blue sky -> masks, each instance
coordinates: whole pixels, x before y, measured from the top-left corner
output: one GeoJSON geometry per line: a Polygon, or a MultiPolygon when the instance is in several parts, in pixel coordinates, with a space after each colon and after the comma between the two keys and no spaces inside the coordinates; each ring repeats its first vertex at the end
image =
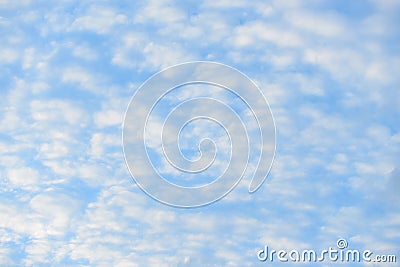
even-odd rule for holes
{"type": "MultiPolygon", "coordinates": [[[[18,1],[0,0],[0,266],[266,266],[257,260],[257,251],[267,245],[276,249],[326,249],[335,245],[338,238],[345,238],[353,249],[369,249],[378,254],[396,254],[400,259],[400,101],[400,60],[399,1],[172,1],[168,0],[150,1],[18,1]],[[225,198],[211,205],[194,209],[178,209],[161,204],[144,194],[132,180],[125,164],[121,137],[123,117],[132,95],[147,78],[166,67],[193,60],[210,60],[233,66],[252,78],[267,98],[274,116],[277,130],[277,146],[275,162],[266,182],[255,194],[247,194],[248,181],[244,180],[225,198]]],[[[328,261],[318,266],[332,266],[328,261]]],[[[382,264],[364,266],[387,266],[382,264]]]]}

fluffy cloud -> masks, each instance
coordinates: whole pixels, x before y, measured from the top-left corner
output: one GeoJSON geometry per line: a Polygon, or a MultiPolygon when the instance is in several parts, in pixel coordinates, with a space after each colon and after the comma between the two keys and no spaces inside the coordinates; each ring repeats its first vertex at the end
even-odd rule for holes
{"type": "MultiPolygon", "coordinates": [[[[28,265],[167,266],[257,266],[257,251],[267,244],[277,249],[326,248],[334,245],[338,237],[346,237],[352,248],[364,248],[393,255],[399,251],[399,212],[398,201],[400,140],[398,93],[399,78],[396,71],[400,68],[398,20],[399,5],[397,1],[372,1],[345,5],[330,2],[272,1],[268,3],[261,1],[205,1],[190,3],[163,1],[86,3],[68,1],[33,3],[29,1],[0,1],[0,30],[4,39],[0,46],[0,201],[0,264],[5,266],[28,265]],[[189,60],[213,60],[231,64],[254,79],[268,99],[274,114],[278,134],[276,159],[266,184],[253,195],[247,194],[247,180],[243,181],[223,200],[200,209],[174,209],[152,200],[133,182],[126,168],[121,147],[121,123],[131,96],[141,83],[161,68],[189,60]]],[[[193,89],[190,93],[182,91],[167,99],[179,102],[198,93],[193,89]]],[[[197,127],[193,132],[202,133],[197,127]]]]}

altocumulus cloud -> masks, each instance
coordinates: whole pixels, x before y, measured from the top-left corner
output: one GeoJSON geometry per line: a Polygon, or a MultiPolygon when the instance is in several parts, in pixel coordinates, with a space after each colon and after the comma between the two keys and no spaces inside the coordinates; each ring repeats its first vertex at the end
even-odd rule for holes
{"type": "Polygon", "coordinates": [[[310,2],[290,1],[211,1],[187,2],[167,0],[157,1],[104,1],[100,4],[93,1],[3,1],[0,6],[0,266],[36,265],[105,266],[258,266],[256,252],[266,244],[283,249],[324,249],[334,245],[338,237],[346,237],[350,246],[393,254],[400,252],[398,195],[399,189],[400,124],[399,77],[396,72],[400,67],[398,16],[400,6],[398,1],[371,1],[346,3],[327,1],[310,2]],[[222,201],[200,209],[182,210],[162,205],[146,196],[130,179],[121,150],[121,125],[123,114],[131,96],[142,82],[162,68],[189,60],[214,60],[234,66],[254,79],[267,97],[276,120],[278,140],[275,164],[267,181],[255,195],[248,195],[245,181],[222,201]]]}

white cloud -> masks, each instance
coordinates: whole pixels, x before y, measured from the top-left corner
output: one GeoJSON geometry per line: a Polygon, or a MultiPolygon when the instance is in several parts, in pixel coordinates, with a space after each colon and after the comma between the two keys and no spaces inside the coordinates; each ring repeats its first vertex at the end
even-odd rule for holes
{"type": "Polygon", "coordinates": [[[68,123],[74,125],[78,124],[83,125],[86,123],[85,114],[81,108],[75,104],[67,101],[61,100],[33,100],[30,105],[31,110],[33,119],[41,123],[58,123],[63,121],[68,123]]]}
{"type": "Polygon", "coordinates": [[[143,8],[137,13],[135,17],[135,21],[141,23],[163,23],[167,24],[174,23],[179,21],[183,21],[185,18],[183,11],[178,8],[174,5],[173,1],[165,0],[150,0],[145,3],[143,8]]]}
{"type": "Polygon", "coordinates": [[[230,43],[234,47],[246,47],[257,48],[264,47],[265,42],[270,42],[277,45],[281,47],[297,47],[302,45],[303,41],[301,37],[296,33],[290,30],[282,28],[278,28],[273,25],[269,25],[260,21],[255,21],[236,27],[235,29],[230,43]]]}
{"type": "Polygon", "coordinates": [[[103,186],[111,184],[112,184],[116,181],[111,177],[109,177],[106,167],[98,164],[94,165],[95,164],[86,164],[78,167],[78,172],[79,178],[80,178],[89,185],[94,187],[102,185],[103,186]]]}
{"type": "MultiPolygon", "coordinates": [[[[27,1],[19,2],[2,0],[0,4],[5,11],[0,20],[6,38],[1,46],[0,109],[0,185],[0,265],[28,265],[163,266],[251,266],[256,262],[256,251],[268,243],[275,248],[300,249],[334,246],[338,237],[343,236],[356,246],[383,251],[398,251],[398,184],[399,130],[397,126],[399,69],[397,16],[399,4],[395,1],[376,1],[361,11],[333,3],[326,7],[323,2],[313,1],[305,5],[300,1],[247,2],[243,1],[207,1],[192,3],[173,1],[92,4],[64,1],[39,5],[27,1]],[[134,89],[152,73],[173,64],[202,59],[210,59],[234,65],[257,81],[270,102],[278,129],[278,149],[275,163],[265,185],[253,195],[247,194],[246,183],[241,183],[226,199],[200,209],[175,209],[158,203],[143,193],[131,179],[124,163],[121,147],[120,127],[123,113],[134,89]]],[[[171,101],[194,96],[193,91],[172,96],[171,101]]],[[[198,128],[193,133],[203,134],[198,128]]]]}
{"type": "Polygon", "coordinates": [[[0,264],[4,265],[5,266],[10,265],[8,266],[15,265],[15,261],[14,263],[9,255],[11,255],[12,251],[10,248],[4,247],[0,247],[0,264]]]}
{"type": "Polygon", "coordinates": [[[53,159],[61,157],[65,157],[69,153],[69,149],[67,145],[61,142],[55,142],[42,144],[39,149],[39,154],[38,156],[42,159],[53,159]]]}
{"type": "Polygon", "coordinates": [[[22,167],[20,168],[9,168],[7,171],[7,176],[11,184],[16,187],[27,188],[35,188],[37,183],[38,183],[40,177],[38,171],[29,167],[22,167]]]}
{"type": "Polygon", "coordinates": [[[385,85],[392,84],[392,83],[397,81],[398,79],[396,75],[394,74],[393,69],[397,69],[400,65],[400,58],[398,57],[396,58],[387,58],[383,61],[381,61],[375,60],[369,63],[366,68],[365,75],[368,80],[379,84],[385,85]]]}
{"type": "Polygon", "coordinates": [[[168,45],[162,45],[151,42],[144,47],[143,52],[145,57],[145,61],[141,64],[147,68],[154,69],[165,68],[170,66],[184,62],[189,61],[194,57],[188,53],[183,49],[179,43],[171,43],[167,46],[168,45]]]}
{"type": "Polygon", "coordinates": [[[331,73],[335,79],[343,82],[350,81],[354,83],[356,81],[363,76],[366,66],[366,59],[358,51],[347,48],[343,48],[341,47],[336,49],[330,48],[324,48],[320,48],[312,49],[306,49],[304,52],[304,58],[305,62],[317,65],[331,73]]]}
{"type": "Polygon", "coordinates": [[[71,30],[80,30],[78,31],[86,30],[93,31],[99,34],[105,34],[110,32],[113,28],[115,26],[119,24],[123,24],[127,23],[128,18],[124,14],[120,14],[114,11],[112,7],[102,6],[91,6],[88,10],[86,15],[81,16],[75,19],[71,26],[71,30]]]}
{"type": "Polygon", "coordinates": [[[16,6],[24,6],[29,4],[32,2],[29,0],[23,0],[17,3],[13,2],[15,1],[9,0],[1,0],[0,3],[1,6],[5,7],[12,8],[16,6]]]}
{"type": "Polygon", "coordinates": [[[134,31],[129,31],[121,35],[118,46],[114,50],[114,54],[112,58],[112,63],[118,66],[131,68],[137,66],[141,66],[142,62],[141,52],[149,41],[147,37],[143,33],[134,31]]]}
{"type": "Polygon", "coordinates": [[[81,88],[96,92],[97,87],[96,89],[96,79],[91,73],[86,70],[79,67],[67,67],[63,72],[62,77],[62,81],[65,82],[74,83],[78,83],[81,87],[81,88]]]}
{"type": "Polygon", "coordinates": [[[44,159],[43,161],[42,159],[42,164],[47,167],[51,169],[53,173],[57,175],[72,176],[76,174],[76,169],[71,162],[72,161],[66,160],[56,160],[58,159],[52,160],[48,160],[44,159]]]}
{"type": "Polygon", "coordinates": [[[96,113],[94,116],[94,121],[97,126],[101,128],[104,127],[119,125],[123,124],[122,123],[123,117],[123,113],[113,110],[107,110],[96,113]]]}
{"type": "Polygon", "coordinates": [[[314,12],[301,11],[297,10],[292,10],[284,15],[285,19],[290,23],[292,27],[297,27],[304,30],[317,35],[321,37],[340,38],[342,40],[348,38],[348,34],[347,30],[348,26],[344,23],[344,19],[337,14],[333,13],[326,12],[322,14],[318,14],[314,12]]]}
{"type": "Polygon", "coordinates": [[[39,240],[41,239],[37,240],[34,240],[27,245],[25,249],[25,251],[28,255],[27,259],[24,260],[25,264],[29,265],[34,264],[40,262],[48,262],[47,258],[49,257],[47,256],[52,254],[52,244],[51,244],[45,240],[39,240]]]}
{"type": "Polygon", "coordinates": [[[56,191],[50,190],[50,191],[39,194],[32,198],[29,205],[36,213],[40,215],[40,219],[46,226],[46,231],[48,235],[53,235],[60,236],[65,235],[67,229],[70,225],[73,215],[77,210],[78,201],[72,197],[56,191]]]}
{"type": "Polygon", "coordinates": [[[1,47],[3,48],[0,48],[1,53],[0,54],[0,60],[3,64],[6,63],[13,63],[19,58],[19,54],[16,49],[1,47]]]}
{"type": "Polygon", "coordinates": [[[31,68],[34,62],[35,56],[35,49],[33,48],[27,48],[29,49],[25,49],[23,59],[23,68],[26,69],[31,68]]]}
{"type": "Polygon", "coordinates": [[[94,60],[98,58],[97,52],[92,49],[89,45],[85,44],[86,45],[81,45],[73,46],[72,51],[73,55],[79,58],[82,58],[86,60],[90,61],[94,60]]]}
{"type": "Polygon", "coordinates": [[[243,0],[238,0],[230,1],[226,0],[216,1],[207,0],[202,3],[202,4],[204,7],[211,8],[240,8],[247,7],[249,3],[243,0]]]}
{"type": "Polygon", "coordinates": [[[91,137],[90,142],[90,154],[98,158],[105,156],[108,147],[118,147],[120,146],[122,141],[120,136],[110,135],[108,134],[96,133],[91,137]]]}

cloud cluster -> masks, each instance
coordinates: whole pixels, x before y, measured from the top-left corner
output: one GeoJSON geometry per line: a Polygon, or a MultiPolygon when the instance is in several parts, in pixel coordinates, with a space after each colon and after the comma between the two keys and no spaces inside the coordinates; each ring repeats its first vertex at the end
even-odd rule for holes
{"type": "MultiPolygon", "coordinates": [[[[81,2],[65,0],[56,2],[0,1],[0,190],[0,266],[34,265],[97,266],[257,266],[257,251],[267,244],[277,249],[328,249],[340,237],[346,237],[351,248],[369,249],[380,254],[396,254],[400,248],[399,226],[400,136],[399,74],[400,64],[398,20],[399,1],[374,1],[347,3],[324,1],[215,1],[183,2],[168,0],[159,1],[81,2]],[[125,165],[121,145],[121,122],[130,98],[141,83],[162,68],[189,60],[213,60],[232,65],[247,74],[258,84],[270,103],[277,126],[277,155],[271,174],[266,183],[253,196],[247,193],[248,181],[244,181],[223,200],[201,209],[174,209],[154,201],[142,192],[131,179],[125,165]]],[[[190,95],[183,92],[174,96],[178,101],[190,95]]]]}

